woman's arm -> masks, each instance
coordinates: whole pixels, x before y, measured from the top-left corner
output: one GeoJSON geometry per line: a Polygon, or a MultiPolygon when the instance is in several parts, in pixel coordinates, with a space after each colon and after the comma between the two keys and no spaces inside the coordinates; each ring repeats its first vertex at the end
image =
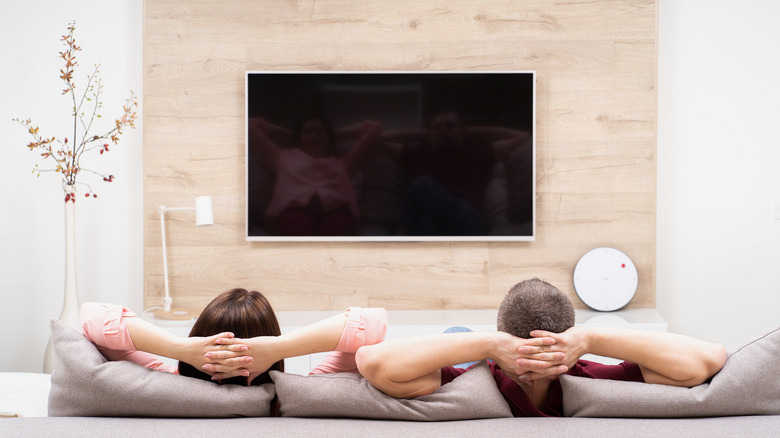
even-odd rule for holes
{"type": "Polygon", "coordinates": [[[274,172],[278,169],[280,154],[279,148],[269,137],[269,132],[280,131],[283,129],[269,123],[261,118],[251,118],[248,122],[248,147],[257,153],[257,158],[258,162],[261,166],[274,172]]]}
{"type": "Polygon", "coordinates": [[[227,332],[208,338],[181,338],[162,328],[154,325],[138,317],[130,310],[118,305],[87,302],[81,306],[81,318],[83,333],[94,344],[108,360],[127,360],[149,368],[170,372],[174,372],[175,368],[165,365],[157,356],[172,358],[200,367],[205,363],[203,356],[208,350],[213,349],[218,338],[233,335],[227,332]]]}
{"type": "Polygon", "coordinates": [[[189,337],[183,338],[138,317],[124,318],[133,343],[138,350],[153,354],[178,360],[189,364],[200,370],[206,362],[205,354],[217,346],[216,339],[229,338],[233,337],[232,333],[225,332],[209,337],[189,337]]]}
{"type": "MultiPolygon", "coordinates": [[[[560,351],[565,353],[566,359],[564,364],[570,368],[583,355],[587,353],[629,361],[639,365],[646,382],[678,386],[691,387],[705,382],[723,367],[726,357],[725,349],[720,345],[677,334],[657,331],[575,326],[565,332],[558,334],[542,331],[532,331],[531,336],[548,337],[555,339],[555,346],[545,347],[546,351],[560,351]]],[[[539,348],[529,347],[521,351],[527,353],[539,352],[539,348]]]]}
{"type": "MultiPolygon", "coordinates": [[[[514,378],[531,370],[544,375],[556,375],[566,371],[566,367],[541,360],[526,359],[525,367],[519,367],[518,360],[522,357],[530,357],[519,354],[521,346],[533,346],[550,345],[555,341],[551,338],[521,339],[503,332],[466,332],[412,337],[392,340],[379,344],[364,347],[358,350],[356,358],[360,372],[373,386],[396,398],[412,398],[431,393],[441,386],[441,368],[464,362],[491,359],[498,365],[507,376],[514,378]]],[[[546,354],[557,363],[563,359],[563,353],[546,354]]]]}
{"type": "Polygon", "coordinates": [[[361,124],[362,135],[355,145],[347,153],[344,157],[344,161],[349,175],[353,175],[361,170],[370,149],[377,144],[379,134],[381,130],[381,126],[378,122],[366,121],[361,124]]]}
{"type": "MultiPolygon", "coordinates": [[[[379,132],[375,138],[371,138],[371,143],[365,149],[374,149],[387,155],[393,159],[397,159],[404,146],[398,141],[402,138],[413,137],[417,136],[411,132],[418,132],[418,130],[404,130],[405,134],[399,134],[397,130],[395,134],[388,134],[381,129],[381,122],[369,121],[365,121],[357,124],[350,125],[340,128],[335,131],[335,136],[339,139],[358,139],[365,138],[374,124],[379,127],[379,132]]],[[[365,158],[363,152],[356,161],[357,166],[349,164],[348,169],[352,170],[351,175],[362,166],[361,160],[365,158]]],[[[359,149],[360,141],[353,149],[359,149]]]]}
{"type": "Polygon", "coordinates": [[[250,123],[254,123],[258,127],[270,138],[272,142],[286,146],[291,146],[294,140],[292,129],[287,128],[270,122],[266,119],[261,117],[254,117],[249,119],[250,123]]]}
{"type": "Polygon", "coordinates": [[[416,128],[409,129],[383,130],[378,141],[377,149],[388,156],[393,160],[397,160],[400,156],[406,144],[413,143],[417,143],[425,140],[427,133],[426,129],[416,128]]]}
{"type": "Polygon", "coordinates": [[[361,308],[353,307],[342,313],[278,336],[263,336],[246,339],[232,338],[221,339],[217,341],[221,350],[214,350],[206,354],[206,359],[210,362],[203,369],[215,373],[213,379],[223,379],[246,373],[257,374],[267,371],[272,364],[286,358],[322,352],[337,351],[354,353],[362,346],[380,342],[384,339],[387,325],[387,312],[381,308],[361,308]],[[243,351],[237,350],[241,347],[245,347],[243,351]]]}

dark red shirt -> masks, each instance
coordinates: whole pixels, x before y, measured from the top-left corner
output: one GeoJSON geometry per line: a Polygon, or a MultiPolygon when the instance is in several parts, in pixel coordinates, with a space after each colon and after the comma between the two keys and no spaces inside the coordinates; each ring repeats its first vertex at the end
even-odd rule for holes
{"type": "Polygon", "coordinates": [[[492,144],[480,144],[466,143],[457,148],[446,148],[435,151],[428,143],[420,143],[402,148],[400,161],[405,173],[407,183],[420,176],[429,176],[455,196],[467,199],[477,208],[481,208],[486,186],[492,174],[495,161],[492,144]]]}
{"type": "MultiPolygon", "coordinates": [[[[489,366],[499,390],[509,405],[512,413],[515,417],[546,417],[551,416],[558,417],[563,416],[563,396],[560,381],[556,379],[551,384],[545,409],[541,411],[535,407],[521,387],[503,373],[495,363],[491,362],[489,366]]],[[[624,362],[617,365],[607,365],[595,362],[581,360],[565,374],[598,379],[644,382],[644,378],[638,365],[630,362],[624,362]]],[[[441,384],[443,385],[450,382],[468,370],[460,368],[446,367],[441,369],[441,384]]]]}

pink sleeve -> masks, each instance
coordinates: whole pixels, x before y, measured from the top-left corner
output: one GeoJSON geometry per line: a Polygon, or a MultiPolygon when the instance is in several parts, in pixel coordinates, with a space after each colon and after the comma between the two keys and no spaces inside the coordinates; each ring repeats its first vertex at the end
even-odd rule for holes
{"type": "Polygon", "coordinates": [[[178,368],[166,365],[155,355],[137,350],[133,343],[124,318],[131,317],[137,317],[135,313],[124,307],[117,305],[87,302],[83,304],[81,310],[81,319],[83,332],[86,338],[96,346],[102,355],[111,361],[126,360],[150,368],[167,372],[176,373],[178,368]]]}
{"type": "Polygon", "coordinates": [[[357,350],[364,345],[372,345],[383,341],[385,337],[387,328],[387,311],[382,308],[368,308],[350,307],[345,312],[347,318],[344,330],[338,344],[333,352],[329,353],[323,360],[310,374],[319,374],[343,372],[358,372],[354,357],[357,350]]]}

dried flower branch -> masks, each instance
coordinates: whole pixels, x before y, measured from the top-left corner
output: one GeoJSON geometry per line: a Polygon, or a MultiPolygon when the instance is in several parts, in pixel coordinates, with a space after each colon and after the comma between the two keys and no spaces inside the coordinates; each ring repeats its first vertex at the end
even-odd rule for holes
{"type": "Polygon", "coordinates": [[[116,120],[112,129],[100,135],[89,134],[94,122],[102,117],[100,113],[102,106],[102,81],[99,76],[99,65],[97,65],[89,76],[83,93],[78,97],[74,77],[75,68],[78,64],[76,60],[76,52],[81,51],[81,47],[76,45],[74,36],[75,22],[68,25],[68,34],[61,36],[65,49],[59,56],[65,61],[64,69],[60,70],[60,79],[66,84],[61,94],[69,95],[72,101],[73,132],[70,143],[67,137],[62,140],[51,137],[44,137],[39,134],[39,127],[34,125],[30,119],[12,119],[25,127],[33,139],[26,145],[30,150],[39,152],[45,163],[52,163],[53,167],[41,168],[36,164],[32,170],[37,176],[48,171],[62,174],[63,188],[70,187],[66,191],[65,202],[75,202],[75,192],[77,185],[82,186],[86,189],[85,197],[97,197],[90,185],[77,180],[78,174],[85,172],[101,177],[104,182],[113,182],[114,175],[104,174],[81,166],[81,157],[89,151],[98,150],[100,155],[109,152],[109,143],[117,144],[126,127],[135,128],[137,98],[132,91],[123,106],[121,116],[116,120]]]}

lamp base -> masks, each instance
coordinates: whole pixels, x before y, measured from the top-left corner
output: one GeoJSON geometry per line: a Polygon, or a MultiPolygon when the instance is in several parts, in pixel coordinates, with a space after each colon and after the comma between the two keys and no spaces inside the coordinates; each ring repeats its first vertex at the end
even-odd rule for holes
{"type": "Polygon", "coordinates": [[[172,308],[169,312],[162,309],[156,310],[154,313],[155,318],[163,320],[170,320],[179,321],[192,320],[197,319],[201,312],[201,309],[191,308],[172,308]]]}

